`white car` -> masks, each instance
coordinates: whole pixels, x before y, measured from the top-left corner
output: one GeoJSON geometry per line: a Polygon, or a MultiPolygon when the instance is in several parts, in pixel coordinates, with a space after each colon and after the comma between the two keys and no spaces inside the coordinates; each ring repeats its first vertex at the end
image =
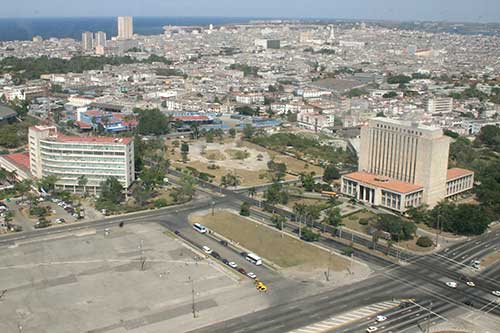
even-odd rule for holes
{"type": "Polygon", "coordinates": [[[457,283],[453,281],[448,281],[450,282],[446,282],[446,285],[451,288],[457,288],[457,283]]]}
{"type": "Polygon", "coordinates": [[[247,275],[249,277],[253,279],[256,279],[257,278],[256,274],[252,272],[248,272],[247,275]]]}
{"type": "Polygon", "coordinates": [[[202,248],[205,253],[210,254],[212,253],[212,249],[207,246],[203,246],[202,248]]]}
{"type": "Polygon", "coordinates": [[[467,280],[466,285],[470,287],[475,287],[475,283],[472,281],[468,281],[467,280]]]}
{"type": "Polygon", "coordinates": [[[229,266],[233,268],[237,268],[239,266],[234,262],[232,261],[228,263],[229,266]]]}
{"type": "Polygon", "coordinates": [[[377,323],[378,322],[382,322],[387,320],[387,317],[386,317],[382,315],[378,315],[376,318],[377,323]]]}
{"type": "Polygon", "coordinates": [[[378,329],[378,328],[374,326],[371,326],[367,328],[366,331],[368,333],[376,332],[378,329]]]}
{"type": "Polygon", "coordinates": [[[494,296],[500,297],[500,291],[496,290],[491,292],[494,296]]]}

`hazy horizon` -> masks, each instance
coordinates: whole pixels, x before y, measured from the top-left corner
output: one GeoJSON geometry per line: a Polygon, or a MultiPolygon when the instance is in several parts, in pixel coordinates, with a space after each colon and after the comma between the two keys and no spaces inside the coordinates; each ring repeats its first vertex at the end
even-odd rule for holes
{"type": "Polygon", "coordinates": [[[273,0],[256,0],[249,2],[236,3],[228,0],[214,0],[210,1],[196,0],[186,0],[181,2],[164,0],[144,0],[140,3],[136,1],[126,0],[90,0],[68,4],[66,0],[48,0],[41,2],[37,0],[17,0],[3,5],[2,18],[107,17],[126,15],[141,17],[207,17],[262,18],[319,19],[397,21],[435,21],[458,22],[500,23],[500,0],[479,0],[472,2],[468,0],[444,0],[437,2],[433,0],[408,1],[390,0],[313,0],[305,6],[304,2],[296,0],[283,1],[273,0]]]}

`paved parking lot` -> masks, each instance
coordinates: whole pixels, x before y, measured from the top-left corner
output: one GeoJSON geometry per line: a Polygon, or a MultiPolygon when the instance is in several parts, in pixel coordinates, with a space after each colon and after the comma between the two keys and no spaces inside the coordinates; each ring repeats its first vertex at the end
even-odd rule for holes
{"type": "Polygon", "coordinates": [[[108,235],[102,230],[88,230],[56,239],[19,244],[15,247],[0,249],[0,289],[7,290],[0,301],[0,332],[18,332],[21,325],[24,332],[182,332],[268,306],[269,302],[268,295],[257,292],[249,278],[239,280],[237,274],[228,273],[223,267],[210,260],[200,258],[204,255],[193,251],[186,245],[173,237],[164,234],[165,229],[158,224],[137,224],[111,228],[108,235]],[[193,293],[195,300],[196,318],[193,318],[193,293]]]}

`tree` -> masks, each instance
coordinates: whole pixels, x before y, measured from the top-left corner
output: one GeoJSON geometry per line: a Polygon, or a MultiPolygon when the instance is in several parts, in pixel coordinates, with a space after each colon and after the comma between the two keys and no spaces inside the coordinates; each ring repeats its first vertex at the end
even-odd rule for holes
{"type": "Polygon", "coordinates": [[[168,119],[161,111],[157,109],[145,110],[138,109],[134,109],[134,112],[137,112],[139,114],[138,119],[139,123],[137,127],[137,132],[142,135],[161,135],[165,134],[169,132],[169,123],[168,119]]]}
{"type": "Polygon", "coordinates": [[[330,182],[334,180],[338,179],[341,177],[340,173],[337,168],[334,164],[328,164],[324,171],[323,178],[324,181],[326,182],[330,182]]]}
{"type": "Polygon", "coordinates": [[[100,200],[106,202],[114,204],[119,204],[123,198],[123,187],[116,177],[109,177],[100,184],[101,190],[100,200]]]}
{"type": "Polygon", "coordinates": [[[418,238],[416,244],[417,245],[421,247],[429,247],[433,246],[433,242],[429,237],[425,236],[422,236],[418,238]]]}
{"type": "Polygon", "coordinates": [[[271,174],[271,177],[274,182],[278,182],[284,179],[286,172],[287,168],[285,163],[277,163],[272,160],[267,163],[267,165],[269,170],[271,174]]]}
{"type": "Polygon", "coordinates": [[[15,182],[14,189],[15,191],[21,194],[22,200],[24,200],[24,196],[31,190],[32,182],[30,179],[25,179],[21,181],[16,183],[15,182]]]}
{"type": "Polygon", "coordinates": [[[176,202],[181,202],[191,199],[195,192],[195,188],[197,181],[195,177],[189,172],[185,172],[181,177],[178,183],[178,187],[175,188],[173,194],[172,194],[176,202]]]}
{"type": "Polygon", "coordinates": [[[88,180],[86,176],[84,175],[80,175],[77,180],[78,182],[78,186],[83,188],[83,192],[86,193],[86,186],[88,182],[88,180]]]}
{"type": "Polygon", "coordinates": [[[300,181],[301,179],[302,187],[306,190],[304,191],[312,192],[314,189],[315,184],[314,173],[313,172],[306,174],[302,173],[300,176],[300,181]]]}
{"type": "Polygon", "coordinates": [[[253,137],[254,133],[254,129],[252,125],[248,124],[246,124],[243,129],[243,137],[246,139],[251,139],[253,137]]]}
{"type": "Polygon", "coordinates": [[[482,127],[479,133],[476,138],[476,142],[479,144],[483,144],[495,151],[500,153],[500,128],[496,126],[492,125],[489,125],[482,127]]]}
{"type": "Polygon", "coordinates": [[[139,182],[133,187],[132,192],[132,194],[131,194],[135,201],[137,205],[142,207],[147,201],[151,196],[151,190],[147,187],[141,182],[139,182]]]}
{"type": "Polygon", "coordinates": [[[342,224],[342,219],[339,208],[331,208],[326,212],[326,216],[323,222],[336,228],[340,227],[342,224]]]}
{"type": "Polygon", "coordinates": [[[188,144],[183,142],[180,148],[182,157],[184,162],[187,162],[188,158],[189,150],[189,146],[188,144]]]}
{"type": "Polygon", "coordinates": [[[198,139],[200,134],[199,127],[200,126],[196,123],[192,123],[190,127],[191,132],[194,139],[198,139]]]}
{"type": "Polygon", "coordinates": [[[387,82],[390,84],[408,84],[412,79],[411,77],[403,75],[392,75],[388,77],[387,82]]]}
{"type": "Polygon", "coordinates": [[[306,205],[305,209],[306,225],[309,221],[311,224],[312,227],[316,221],[320,218],[321,214],[322,206],[318,205],[306,205]]]}
{"type": "Polygon", "coordinates": [[[454,139],[458,138],[459,136],[459,134],[453,131],[446,129],[445,128],[443,132],[444,134],[444,135],[448,136],[454,139]]]}
{"type": "Polygon", "coordinates": [[[236,136],[236,129],[234,128],[230,128],[229,130],[229,134],[231,138],[235,138],[236,136]]]}
{"type": "Polygon", "coordinates": [[[284,226],[284,224],[286,221],[286,217],[277,214],[273,214],[271,218],[271,221],[277,229],[282,230],[283,230],[284,226]]]}
{"type": "Polygon", "coordinates": [[[395,215],[389,214],[378,214],[377,229],[390,233],[393,240],[405,240],[412,239],[417,229],[416,225],[412,222],[403,220],[403,219],[395,215]]]}
{"type": "Polygon", "coordinates": [[[221,186],[226,187],[235,187],[240,185],[241,181],[239,176],[231,173],[229,173],[221,177],[221,186]]]}
{"type": "Polygon", "coordinates": [[[382,97],[386,99],[397,97],[398,95],[395,91],[391,91],[389,92],[384,94],[382,97]]]}
{"type": "Polygon", "coordinates": [[[306,227],[305,226],[302,231],[301,239],[308,242],[313,242],[319,240],[320,235],[317,233],[313,232],[310,228],[306,227]]]}
{"type": "Polygon", "coordinates": [[[255,187],[252,187],[248,189],[248,195],[253,198],[256,195],[256,191],[257,192],[255,187]]]}
{"type": "Polygon", "coordinates": [[[240,207],[240,215],[243,216],[250,216],[250,204],[247,202],[243,202],[240,207]]]}
{"type": "Polygon", "coordinates": [[[281,184],[277,183],[273,183],[264,193],[264,197],[268,203],[272,206],[273,206],[273,212],[274,210],[274,206],[277,204],[286,204],[288,201],[288,194],[287,192],[283,190],[283,186],[281,184]]]}
{"type": "Polygon", "coordinates": [[[39,186],[45,190],[47,192],[51,192],[55,189],[55,185],[58,180],[58,177],[54,175],[50,175],[42,178],[39,182],[39,186]]]}

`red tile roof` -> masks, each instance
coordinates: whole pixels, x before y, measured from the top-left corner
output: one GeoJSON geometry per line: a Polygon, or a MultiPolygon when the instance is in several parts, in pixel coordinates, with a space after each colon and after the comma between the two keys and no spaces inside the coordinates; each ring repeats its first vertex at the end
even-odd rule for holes
{"type": "Polygon", "coordinates": [[[423,189],[423,187],[419,185],[405,182],[393,179],[383,176],[372,174],[365,172],[355,172],[344,175],[343,177],[359,182],[393,191],[400,193],[408,193],[423,189]]]}
{"type": "Polygon", "coordinates": [[[75,125],[79,127],[81,129],[89,129],[93,127],[89,124],[81,121],[75,121],[75,125]]]}
{"type": "Polygon", "coordinates": [[[16,153],[4,155],[2,155],[2,157],[18,167],[27,170],[31,169],[30,168],[30,160],[28,151],[23,153],[16,153]]]}
{"type": "Polygon", "coordinates": [[[447,170],[447,180],[450,180],[463,177],[469,175],[474,174],[474,172],[470,170],[459,168],[452,168],[447,170]]]}
{"type": "Polygon", "coordinates": [[[175,120],[188,121],[202,121],[211,119],[207,116],[202,115],[199,115],[195,116],[175,116],[174,118],[175,120]]]}

